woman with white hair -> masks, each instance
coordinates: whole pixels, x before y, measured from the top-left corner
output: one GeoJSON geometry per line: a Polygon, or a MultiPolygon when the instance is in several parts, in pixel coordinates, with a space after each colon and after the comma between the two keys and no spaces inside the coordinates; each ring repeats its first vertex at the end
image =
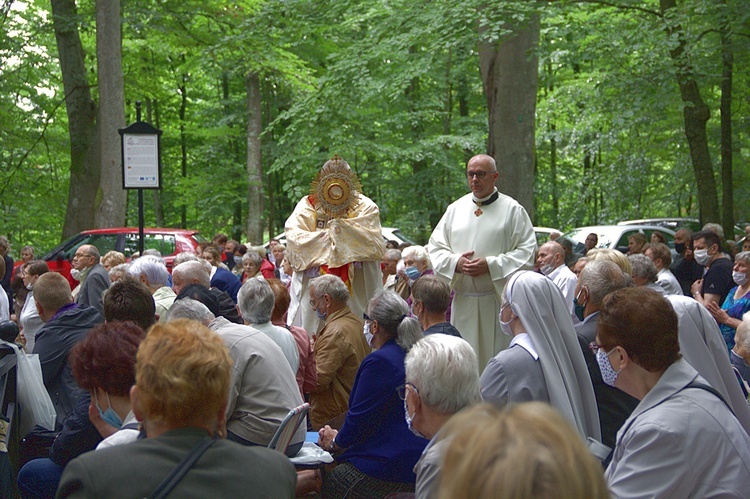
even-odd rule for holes
{"type": "Polygon", "coordinates": [[[338,432],[327,425],[319,431],[319,446],[339,454],[336,468],[323,477],[323,497],[339,497],[380,498],[392,493],[414,491],[415,477],[413,470],[427,442],[410,431],[405,419],[403,404],[397,391],[405,382],[405,358],[407,353],[422,336],[418,321],[410,316],[407,303],[394,292],[381,291],[371,299],[364,315],[364,333],[374,351],[364,359],[360,366],[350,395],[349,406],[343,426],[338,432]]]}
{"type": "Polygon", "coordinates": [[[406,356],[406,382],[400,390],[399,394],[404,400],[407,424],[412,429],[430,440],[415,468],[417,477],[415,494],[417,498],[437,497],[440,480],[440,463],[442,455],[450,440],[441,438],[438,434],[442,428],[453,415],[466,407],[482,402],[478,373],[478,362],[476,354],[468,342],[458,337],[438,333],[427,336],[415,344],[406,356]]]}
{"type": "Polygon", "coordinates": [[[402,251],[402,257],[405,267],[404,272],[411,282],[412,283],[422,275],[433,274],[432,264],[428,254],[424,246],[413,245],[406,248],[402,251]]]}
{"type": "Polygon", "coordinates": [[[169,273],[163,260],[159,257],[148,255],[144,255],[131,263],[128,269],[128,273],[135,279],[143,283],[149,290],[155,303],[156,308],[155,312],[159,318],[159,322],[166,322],[166,317],[170,308],[176,299],[176,294],[169,285],[169,273]]]}
{"type": "Polygon", "coordinates": [[[590,376],[575,332],[570,314],[559,290],[550,279],[532,271],[521,271],[512,275],[505,286],[500,315],[501,327],[506,334],[513,336],[510,346],[490,360],[481,377],[482,394],[485,400],[500,408],[520,402],[537,401],[548,402],[572,423],[584,439],[590,437],[597,441],[602,441],[596,401],[590,376]]]}

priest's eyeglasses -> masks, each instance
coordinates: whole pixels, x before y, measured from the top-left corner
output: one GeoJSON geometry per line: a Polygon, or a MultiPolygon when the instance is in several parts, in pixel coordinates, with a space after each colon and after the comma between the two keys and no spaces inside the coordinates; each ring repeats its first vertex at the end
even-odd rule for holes
{"type": "Polygon", "coordinates": [[[484,179],[488,173],[488,172],[483,171],[479,170],[481,171],[468,171],[467,170],[466,175],[469,180],[471,180],[473,176],[480,180],[484,179]]]}

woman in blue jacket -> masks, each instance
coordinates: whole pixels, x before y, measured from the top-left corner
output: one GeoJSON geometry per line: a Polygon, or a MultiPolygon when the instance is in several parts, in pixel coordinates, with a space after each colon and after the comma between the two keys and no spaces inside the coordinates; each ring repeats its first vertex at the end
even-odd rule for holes
{"type": "Polygon", "coordinates": [[[349,407],[344,424],[339,432],[327,426],[320,430],[319,445],[338,454],[336,469],[323,477],[323,497],[383,497],[393,492],[413,492],[416,477],[413,469],[428,441],[410,430],[405,417],[404,405],[397,392],[405,381],[405,358],[407,351],[423,336],[417,320],[409,316],[407,303],[394,292],[385,291],[376,295],[369,303],[365,315],[364,333],[374,351],[364,359],[358,371],[350,397],[349,407]]]}

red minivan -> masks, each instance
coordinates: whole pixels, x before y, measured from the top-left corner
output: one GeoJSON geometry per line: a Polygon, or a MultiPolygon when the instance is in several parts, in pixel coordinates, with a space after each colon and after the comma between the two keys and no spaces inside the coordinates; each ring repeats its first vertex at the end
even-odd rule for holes
{"type": "MultiPolygon", "coordinates": [[[[78,284],[70,277],[71,260],[78,247],[85,244],[96,246],[102,256],[109,251],[114,250],[121,252],[129,259],[132,254],[138,251],[139,228],[116,228],[96,229],[84,231],[70,238],[50,251],[41,258],[47,262],[50,270],[60,273],[66,277],[73,287],[78,284]]],[[[144,228],[144,249],[156,249],[162,254],[170,273],[175,255],[181,252],[196,252],[199,244],[205,240],[197,231],[182,229],[156,228],[144,228]]]]}

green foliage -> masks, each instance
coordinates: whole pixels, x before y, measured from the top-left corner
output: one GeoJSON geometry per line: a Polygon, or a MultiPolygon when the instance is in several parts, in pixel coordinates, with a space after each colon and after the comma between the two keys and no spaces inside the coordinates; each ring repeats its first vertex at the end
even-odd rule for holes
{"type": "MultiPolygon", "coordinates": [[[[260,75],[263,107],[262,156],[266,197],[262,217],[269,233],[277,234],[321,165],[335,153],[344,157],[361,177],[365,193],[379,203],[383,225],[399,227],[415,240],[424,243],[447,205],[468,190],[462,172],[467,158],[486,149],[487,113],[478,66],[477,44],[481,41],[502,41],[513,23],[523,23],[530,12],[541,12],[540,83],[537,111],[536,224],[563,228],[644,216],[697,216],[699,212],[674,65],[669,52],[679,40],[666,34],[667,22],[683,26],[688,48],[684,55],[712,113],[708,137],[718,176],[720,139],[718,113],[721,58],[718,29],[722,22],[730,23],[735,61],[733,114],[735,130],[735,186],[737,218],[750,219],[749,188],[750,122],[747,111],[750,14],[740,0],[717,2],[686,0],[664,19],[655,1],[619,0],[619,7],[593,2],[513,2],[376,0],[371,2],[319,0],[127,0],[123,2],[123,59],[128,123],[135,121],[135,100],[143,101],[144,119],[162,129],[163,189],[145,192],[146,225],[180,226],[184,208],[187,225],[208,235],[241,231],[247,212],[246,135],[247,109],[245,79],[249,71],[260,75]],[[183,177],[183,145],[187,171],[183,177]]],[[[13,2],[14,9],[0,19],[0,225],[17,247],[28,242],[46,249],[58,242],[67,201],[69,159],[67,125],[55,43],[47,1],[13,2]]],[[[94,1],[79,1],[79,24],[92,86],[96,84],[94,1]]],[[[126,223],[137,225],[137,194],[130,192],[126,223]]]]}

